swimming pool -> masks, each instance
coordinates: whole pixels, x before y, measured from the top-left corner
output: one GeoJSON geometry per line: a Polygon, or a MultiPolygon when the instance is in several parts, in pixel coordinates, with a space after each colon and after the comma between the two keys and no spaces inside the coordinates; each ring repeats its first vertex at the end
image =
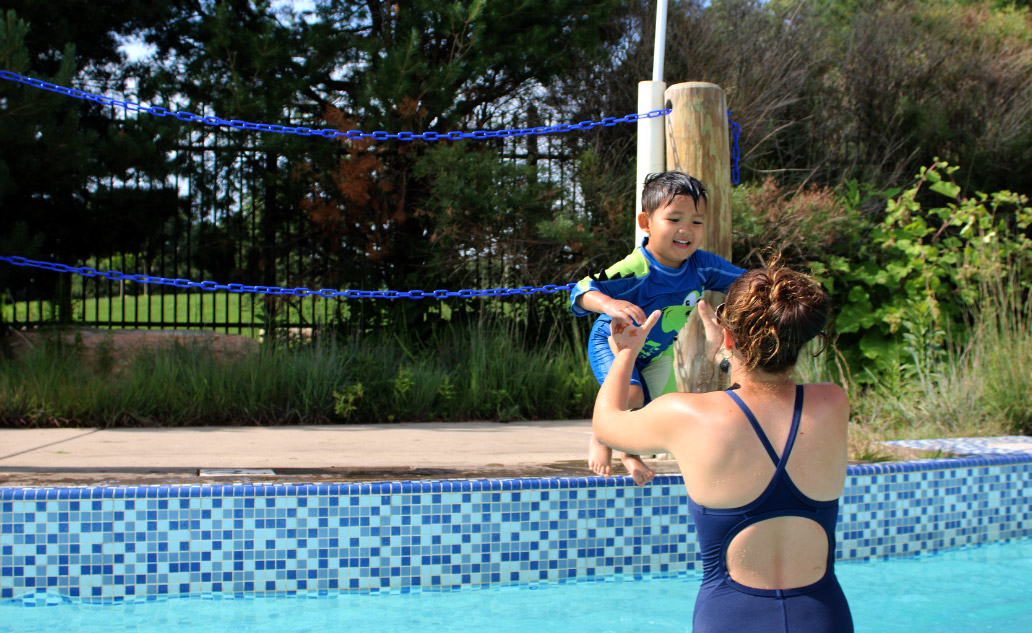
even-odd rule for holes
{"type": "MultiPolygon", "coordinates": [[[[488,630],[498,633],[593,631],[623,631],[630,627],[646,627],[651,633],[684,632],[689,628],[699,579],[693,577],[527,585],[437,593],[426,592],[394,595],[336,593],[319,598],[181,599],[100,606],[66,602],[47,608],[27,608],[10,602],[0,605],[0,620],[7,629],[24,633],[49,633],[58,626],[71,633],[163,633],[169,631],[247,631],[256,633],[319,632],[338,629],[343,621],[353,631],[453,633],[488,630]]],[[[839,576],[853,611],[857,633],[967,632],[1024,633],[1032,628],[1032,539],[943,551],[935,554],[839,564],[839,576]]]]}
{"type": "MultiPolygon", "coordinates": [[[[0,488],[0,601],[26,604],[68,600],[90,604],[155,601],[180,596],[283,596],[338,592],[391,594],[603,579],[692,575],[697,565],[694,527],[686,514],[683,483],[679,476],[658,476],[652,485],[640,489],[624,478],[585,478],[395,482],[369,484],[154,486],[107,488],[0,488]]],[[[839,523],[837,558],[841,561],[900,555],[1032,536],[1032,455],[1011,455],[850,466],[839,523]]]]}

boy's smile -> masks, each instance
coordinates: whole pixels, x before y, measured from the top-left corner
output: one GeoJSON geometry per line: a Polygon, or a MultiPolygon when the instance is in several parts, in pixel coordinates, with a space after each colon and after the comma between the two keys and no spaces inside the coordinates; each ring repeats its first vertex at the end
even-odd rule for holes
{"type": "Polygon", "coordinates": [[[646,248],[660,264],[676,269],[697,250],[705,234],[704,227],[706,204],[701,198],[698,207],[690,196],[678,195],[669,203],[659,208],[650,216],[640,212],[638,217],[639,225],[649,237],[646,248]]]}

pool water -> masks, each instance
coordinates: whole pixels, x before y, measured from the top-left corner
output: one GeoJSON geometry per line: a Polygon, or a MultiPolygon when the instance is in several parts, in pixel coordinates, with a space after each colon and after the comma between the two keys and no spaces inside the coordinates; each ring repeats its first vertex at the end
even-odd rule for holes
{"type": "MultiPolygon", "coordinates": [[[[163,633],[172,631],[291,633],[339,631],[393,633],[424,631],[447,633],[489,630],[495,633],[585,631],[623,633],[633,626],[652,633],[689,632],[698,577],[588,582],[398,595],[334,595],[315,598],[193,598],[131,604],[97,605],[67,603],[29,608],[15,601],[0,604],[0,631],[52,633],[163,633]]],[[[904,558],[837,564],[838,577],[851,604],[857,633],[965,632],[1024,633],[1032,630],[1032,538],[904,558]]]]}

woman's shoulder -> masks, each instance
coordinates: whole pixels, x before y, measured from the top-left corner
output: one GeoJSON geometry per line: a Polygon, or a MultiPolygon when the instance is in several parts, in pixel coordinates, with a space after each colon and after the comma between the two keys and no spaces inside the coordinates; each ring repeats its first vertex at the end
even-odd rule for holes
{"type": "Polygon", "coordinates": [[[834,426],[840,426],[844,430],[848,425],[850,409],[848,394],[840,385],[833,383],[809,383],[804,386],[804,411],[808,410],[813,415],[818,416],[824,425],[837,422],[834,426]]]}
{"type": "Polygon", "coordinates": [[[827,403],[831,405],[848,406],[848,394],[845,389],[836,383],[828,382],[822,383],[806,383],[803,385],[805,395],[810,397],[807,399],[816,399],[827,403]]]}
{"type": "Polygon", "coordinates": [[[665,394],[653,400],[649,405],[658,415],[671,416],[683,421],[693,421],[703,423],[710,426],[728,418],[737,408],[733,400],[723,391],[714,391],[701,393],[692,393],[678,392],[665,394]],[[730,415],[721,415],[725,413],[730,415]]]}

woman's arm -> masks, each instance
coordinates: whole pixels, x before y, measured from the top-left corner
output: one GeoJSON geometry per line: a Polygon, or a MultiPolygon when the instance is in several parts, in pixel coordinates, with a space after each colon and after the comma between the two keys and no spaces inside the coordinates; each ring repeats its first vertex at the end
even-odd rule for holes
{"type": "Polygon", "coordinates": [[[616,356],[597,396],[592,421],[594,435],[599,441],[612,448],[634,454],[646,454],[666,451],[669,440],[669,420],[673,418],[671,398],[661,398],[636,411],[627,411],[627,404],[630,380],[634,362],[649,332],[662,315],[657,309],[641,326],[612,322],[610,344],[616,356]]]}

